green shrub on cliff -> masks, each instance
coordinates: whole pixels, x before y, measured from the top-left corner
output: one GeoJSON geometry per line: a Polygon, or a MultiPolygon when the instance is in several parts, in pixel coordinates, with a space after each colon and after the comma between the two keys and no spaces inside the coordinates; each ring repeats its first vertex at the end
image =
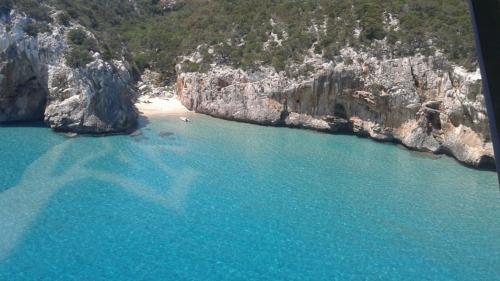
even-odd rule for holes
{"type": "MultiPolygon", "coordinates": [[[[475,66],[475,55],[471,24],[466,0],[420,0],[416,1],[396,0],[278,0],[274,1],[264,0],[241,1],[227,0],[179,0],[175,7],[165,6],[166,1],[150,0],[109,0],[16,0],[14,4],[28,11],[35,17],[39,18],[49,14],[39,2],[45,3],[65,12],[71,19],[91,29],[107,57],[129,56],[140,68],[151,67],[163,72],[167,76],[175,75],[174,67],[177,57],[190,54],[200,45],[205,44],[214,47],[217,53],[207,59],[244,68],[251,68],[259,64],[273,65],[280,70],[293,61],[300,61],[315,42],[314,52],[322,54],[328,59],[334,59],[345,46],[378,52],[382,41],[387,44],[390,56],[405,56],[420,53],[429,55],[440,49],[455,63],[471,67],[475,66]],[[271,47],[264,48],[265,43],[271,47]]],[[[12,0],[0,0],[5,5],[12,5],[12,0]]]]}
{"type": "Polygon", "coordinates": [[[71,19],[69,15],[67,13],[63,12],[62,12],[57,15],[57,23],[64,26],[69,26],[70,24],[71,19]]]}
{"type": "Polygon", "coordinates": [[[75,68],[81,67],[87,64],[92,61],[91,52],[95,52],[106,53],[100,50],[97,43],[95,39],[88,36],[86,32],[82,28],[77,28],[69,31],[67,35],[68,42],[71,49],[67,52],[65,57],[68,65],[75,68]]]}
{"type": "Polygon", "coordinates": [[[401,0],[341,0],[269,1],[265,0],[243,1],[218,0],[210,1],[185,0],[182,9],[166,14],[149,14],[145,21],[139,20],[128,23],[123,38],[133,53],[146,51],[151,53],[153,65],[161,70],[172,70],[177,56],[189,54],[200,44],[220,45],[216,49],[222,62],[231,64],[238,67],[251,67],[259,63],[270,64],[281,70],[292,61],[299,61],[315,41],[317,42],[315,52],[324,54],[327,59],[333,59],[343,47],[349,46],[365,49],[375,49],[373,44],[378,40],[385,40],[393,56],[404,56],[419,53],[430,55],[437,49],[442,50],[453,62],[473,68],[475,61],[475,50],[466,0],[422,0],[409,2],[401,0]],[[270,42],[272,48],[263,48],[264,43],[269,41],[272,33],[280,42],[279,46],[270,42]]]}
{"type": "Polygon", "coordinates": [[[89,51],[78,47],[74,47],[69,51],[65,54],[65,56],[66,62],[68,66],[75,68],[83,67],[84,66],[92,61],[92,57],[89,52],[89,51]]]}
{"type": "Polygon", "coordinates": [[[10,8],[16,7],[24,12],[29,17],[36,20],[41,21],[51,22],[52,20],[50,16],[50,9],[45,5],[44,5],[46,1],[32,0],[4,0],[6,2],[11,2],[10,8]]]}
{"type": "Polygon", "coordinates": [[[206,73],[209,69],[209,65],[205,64],[207,63],[203,63],[185,62],[187,63],[183,63],[182,67],[184,72],[195,72],[206,73]]]}
{"type": "Polygon", "coordinates": [[[71,44],[81,46],[82,49],[85,49],[89,51],[100,51],[98,47],[98,45],[97,41],[93,38],[88,36],[86,32],[83,29],[77,28],[68,32],[68,40],[69,40],[71,44]]]}
{"type": "Polygon", "coordinates": [[[28,35],[32,36],[36,36],[40,33],[49,32],[50,30],[49,26],[46,23],[42,22],[29,22],[23,27],[23,31],[27,33],[28,35]]]}
{"type": "Polygon", "coordinates": [[[71,43],[78,45],[82,45],[87,38],[87,35],[85,31],[79,28],[69,31],[67,36],[71,43]]]}

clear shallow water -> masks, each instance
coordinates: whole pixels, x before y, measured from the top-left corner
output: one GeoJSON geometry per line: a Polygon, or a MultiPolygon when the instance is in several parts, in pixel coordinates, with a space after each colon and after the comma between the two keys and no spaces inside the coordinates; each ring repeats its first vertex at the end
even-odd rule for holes
{"type": "Polygon", "coordinates": [[[154,119],[143,129],[143,136],[134,138],[127,136],[67,139],[42,127],[0,127],[0,280],[370,280],[500,280],[500,193],[495,173],[469,169],[446,157],[435,160],[400,148],[350,136],[336,136],[301,130],[255,126],[195,116],[193,123],[184,124],[177,117],[154,119]]]}

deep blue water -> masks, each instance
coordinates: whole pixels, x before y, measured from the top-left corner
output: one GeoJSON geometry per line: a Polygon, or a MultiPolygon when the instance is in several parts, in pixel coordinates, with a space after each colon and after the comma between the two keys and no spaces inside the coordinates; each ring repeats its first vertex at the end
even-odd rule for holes
{"type": "Polygon", "coordinates": [[[194,122],[186,124],[175,117],[150,120],[140,137],[118,136],[99,138],[84,137],[69,139],[40,127],[0,127],[0,280],[347,280],[500,280],[500,192],[495,173],[465,168],[449,157],[435,159],[389,145],[355,137],[323,134],[310,131],[256,126],[194,116],[194,122]]]}

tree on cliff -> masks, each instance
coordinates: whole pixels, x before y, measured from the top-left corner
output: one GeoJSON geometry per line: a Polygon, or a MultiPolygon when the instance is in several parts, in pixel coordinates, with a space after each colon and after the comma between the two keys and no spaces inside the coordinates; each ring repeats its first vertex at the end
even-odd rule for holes
{"type": "Polygon", "coordinates": [[[393,57],[418,54],[431,55],[438,49],[456,63],[473,69],[476,63],[472,31],[466,0],[423,0],[415,1],[393,0],[304,0],[300,1],[284,0],[275,1],[263,0],[246,1],[216,0],[211,1],[195,0],[162,1],[156,0],[106,0],[0,0],[0,12],[16,7],[36,20],[51,22],[49,6],[62,10],[67,17],[66,22],[71,20],[89,28],[98,36],[99,43],[108,58],[121,58],[125,49],[131,52],[131,58],[140,67],[151,67],[171,76],[178,57],[192,53],[200,46],[206,45],[205,52],[210,45],[217,51],[209,63],[214,61],[228,63],[240,68],[250,68],[260,64],[274,65],[278,70],[293,61],[300,61],[310,48],[314,47],[316,53],[322,54],[328,59],[334,58],[340,49],[348,46],[368,50],[376,50],[382,43],[390,50],[393,57]]]}

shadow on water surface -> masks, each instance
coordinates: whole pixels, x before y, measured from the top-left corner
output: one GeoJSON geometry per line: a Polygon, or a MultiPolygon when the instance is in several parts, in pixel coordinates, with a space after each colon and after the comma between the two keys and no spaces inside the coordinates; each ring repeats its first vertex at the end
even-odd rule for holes
{"type": "Polygon", "coordinates": [[[0,123],[0,128],[3,127],[22,127],[41,128],[48,128],[48,126],[42,121],[13,121],[9,122],[4,122],[0,123]]]}
{"type": "Polygon", "coordinates": [[[148,117],[143,115],[140,115],[138,118],[138,124],[137,128],[138,130],[146,128],[151,123],[148,117]]]}

